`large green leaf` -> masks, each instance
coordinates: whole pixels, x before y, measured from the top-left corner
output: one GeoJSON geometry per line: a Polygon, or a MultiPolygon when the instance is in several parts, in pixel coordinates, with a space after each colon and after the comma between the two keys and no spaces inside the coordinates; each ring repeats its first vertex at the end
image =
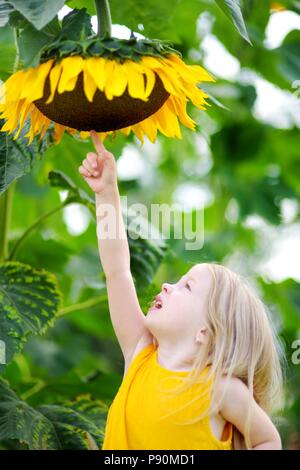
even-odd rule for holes
{"type": "MultiPolygon", "coordinates": [[[[53,126],[50,126],[42,141],[40,141],[36,137],[29,146],[28,141],[25,135],[29,129],[29,123],[27,120],[19,136],[16,140],[12,139],[15,133],[11,134],[4,132],[0,132],[0,194],[5,191],[6,191],[10,184],[27,173],[30,172],[34,164],[41,159],[42,155],[53,143],[53,126]]],[[[4,125],[4,120],[0,120],[0,127],[4,125]]]]}
{"type": "Polygon", "coordinates": [[[215,0],[218,5],[224,12],[232,21],[234,25],[242,37],[251,45],[251,42],[248,34],[240,7],[239,0],[215,0]]]}
{"type": "Polygon", "coordinates": [[[11,4],[10,4],[5,0],[0,0],[0,27],[1,27],[5,26],[8,22],[10,13],[13,11],[13,8],[11,4]]]}
{"type": "Polygon", "coordinates": [[[93,31],[91,23],[91,16],[87,12],[86,8],[78,9],[74,10],[69,13],[63,18],[62,25],[62,29],[60,35],[65,38],[76,41],[77,40],[81,40],[93,34],[93,31]]]}
{"type": "Polygon", "coordinates": [[[294,80],[298,80],[300,76],[300,59],[299,55],[300,45],[300,30],[294,30],[289,33],[286,37],[282,45],[278,50],[280,57],[279,68],[286,77],[289,82],[293,82],[294,80]]]}
{"type": "Polygon", "coordinates": [[[16,352],[21,350],[29,333],[40,334],[44,333],[48,327],[54,323],[56,313],[62,300],[62,297],[57,285],[54,275],[44,270],[40,270],[34,269],[30,266],[16,262],[8,262],[0,264],[0,328],[1,340],[6,344],[6,362],[8,363],[16,352]]]}
{"type": "Polygon", "coordinates": [[[107,408],[101,401],[92,401],[89,396],[84,397],[80,397],[74,402],[69,401],[58,405],[45,405],[34,408],[19,398],[6,381],[0,378],[0,440],[5,440],[14,439],[26,444],[30,450],[78,450],[99,449],[103,440],[103,430],[107,412],[107,408]]]}
{"type": "MultiPolygon", "coordinates": [[[[118,0],[110,0],[110,4],[112,19],[112,23],[125,25],[129,28],[135,31],[139,31],[147,37],[163,39],[173,41],[179,41],[177,29],[173,23],[173,17],[176,7],[183,0],[165,0],[161,3],[156,0],[149,0],[146,2],[142,0],[129,0],[121,2],[118,0]],[[142,31],[141,28],[139,25],[143,25],[142,31]]],[[[93,0],[71,0],[66,3],[72,8],[79,8],[86,7],[90,14],[96,15],[96,12],[93,0]]]]}
{"type": "Polygon", "coordinates": [[[0,79],[4,81],[13,73],[15,57],[16,53],[14,39],[13,30],[8,25],[0,29],[0,47],[1,51],[0,72],[0,79]]]}
{"type": "Polygon", "coordinates": [[[55,16],[59,10],[64,6],[65,0],[9,0],[9,4],[10,4],[26,18],[36,29],[40,30],[50,22],[55,16]]]}
{"type": "Polygon", "coordinates": [[[292,279],[288,279],[280,283],[276,283],[268,282],[260,278],[260,284],[264,292],[265,299],[272,305],[274,305],[280,311],[284,324],[285,329],[295,332],[299,329],[300,321],[300,285],[292,279]]]}
{"type": "Polygon", "coordinates": [[[24,30],[22,30],[20,35],[18,39],[18,45],[22,62],[25,67],[34,67],[39,64],[40,58],[41,49],[49,43],[52,42],[52,37],[46,34],[41,31],[36,30],[31,24],[28,24],[24,30]]]}
{"type": "Polygon", "coordinates": [[[241,220],[251,214],[258,214],[273,224],[279,224],[281,220],[281,214],[280,205],[282,200],[286,198],[292,199],[297,198],[296,186],[291,186],[295,179],[287,179],[287,170],[282,175],[280,171],[281,165],[285,165],[288,170],[294,171],[294,166],[288,167],[291,154],[291,163],[294,163],[295,153],[293,135],[292,131],[283,132],[272,128],[271,126],[263,125],[251,119],[246,124],[238,122],[224,125],[221,130],[212,136],[212,148],[215,158],[215,165],[212,171],[228,199],[235,198],[239,207],[239,216],[241,220]],[[278,164],[279,174],[274,177],[268,173],[271,164],[278,164]],[[278,145],[274,145],[273,141],[279,139],[279,134],[281,142],[286,142],[283,146],[285,154],[284,158],[278,145]]]}

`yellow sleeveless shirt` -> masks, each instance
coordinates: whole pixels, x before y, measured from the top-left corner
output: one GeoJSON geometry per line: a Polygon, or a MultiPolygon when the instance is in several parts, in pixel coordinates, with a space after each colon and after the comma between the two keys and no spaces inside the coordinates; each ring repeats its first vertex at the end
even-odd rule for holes
{"type": "MultiPolygon", "coordinates": [[[[224,431],[227,431],[227,440],[218,440],[212,433],[208,416],[193,424],[186,424],[181,422],[197,416],[210,408],[210,388],[212,384],[211,378],[207,384],[194,384],[185,391],[176,396],[169,395],[166,399],[165,391],[179,384],[180,378],[188,374],[188,371],[175,372],[162,367],[157,360],[157,347],[153,344],[149,344],[138,353],[131,363],[125,375],[117,393],[108,411],[103,445],[101,450],[233,450],[231,423],[226,423],[224,431]],[[189,405],[185,409],[176,411],[178,407],[182,406],[196,396],[201,397],[189,405]],[[171,411],[176,412],[168,417],[162,416],[171,411]]],[[[207,371],[208,367],[202,373],[204,375],[207,371]]]]}

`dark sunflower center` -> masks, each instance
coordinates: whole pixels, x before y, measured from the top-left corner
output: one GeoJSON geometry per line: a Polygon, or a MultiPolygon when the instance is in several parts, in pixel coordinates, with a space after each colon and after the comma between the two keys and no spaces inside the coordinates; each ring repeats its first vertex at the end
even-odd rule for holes
{"type": "MultiPolygon", "coordinates": [[[[113,131],[127,127],[142,121],[153,114],[160,109],[170,95],[165,89],[161,80],[157,74],[155,84],[147,102],[140,99],[132,98],[128,93],[127,88],[122,96],[113,98],[111,101],[107,99],[105,93],[97,89],[92,103],[88,101],[85,95],[83,85],[83,71],[78,77],[75,89],[61,94],[55,93],[52,103],[46,104],[50,94],[50,85],[49,74],[46,80],[44,90],[44,96],[40,99],[33,102],[41,112],[50,119],[55,122],[81,131],[89,131],[93,129],[99,132],[113,131]]],[[[145,74],[143,79],[146,80],[145,74]]]]}

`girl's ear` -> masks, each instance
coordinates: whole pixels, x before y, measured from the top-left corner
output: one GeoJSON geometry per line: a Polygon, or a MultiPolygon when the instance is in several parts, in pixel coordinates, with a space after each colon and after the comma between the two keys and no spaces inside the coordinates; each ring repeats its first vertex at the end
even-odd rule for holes
{"type": "Polygon", "coordinates": [[[198,331],[196,337],[196,343],[205,344],[207,343],[208,337],[208,329],[205,327],[201,327],[198,331]]]}

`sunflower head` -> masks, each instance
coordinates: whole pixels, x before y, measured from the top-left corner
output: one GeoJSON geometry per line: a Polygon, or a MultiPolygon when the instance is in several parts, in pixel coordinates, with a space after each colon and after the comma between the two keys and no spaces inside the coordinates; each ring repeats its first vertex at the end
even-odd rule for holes
{"type": "Polygon", "coordinates": [[[0,114],[6,121],[1,131],[12,132],[20,126],[14,138],[18,137],[26,119],[30,117],[31,125],[28,135],[30,143],[36,134],[42,138],[51,122],[54,122],[56,141],[59,142],[65,130],[72,134],[78,131],[84,139],[92,128],[98,132],[102,140],[109,134],[119,130],[125,137],[132,131],[143,142],[144,134],[154,143],[158,131],[169,137],[181,137],[179,122],[193,130],[196,123],[187,115],[186,106],[188,100],[201,109],[205,109],[207,96],[196,84],[214,79],[199,65],[188,65],[184,63],[179,52],[172,48],[169,42],[160,40],[138,39],[133,35],[127,40],[110,37],[86,37],[82,39],[71,40],[63,36],[42,48],[39,65],[15,72],[2,87],[2,101],[0,105],[0,114]]]}

